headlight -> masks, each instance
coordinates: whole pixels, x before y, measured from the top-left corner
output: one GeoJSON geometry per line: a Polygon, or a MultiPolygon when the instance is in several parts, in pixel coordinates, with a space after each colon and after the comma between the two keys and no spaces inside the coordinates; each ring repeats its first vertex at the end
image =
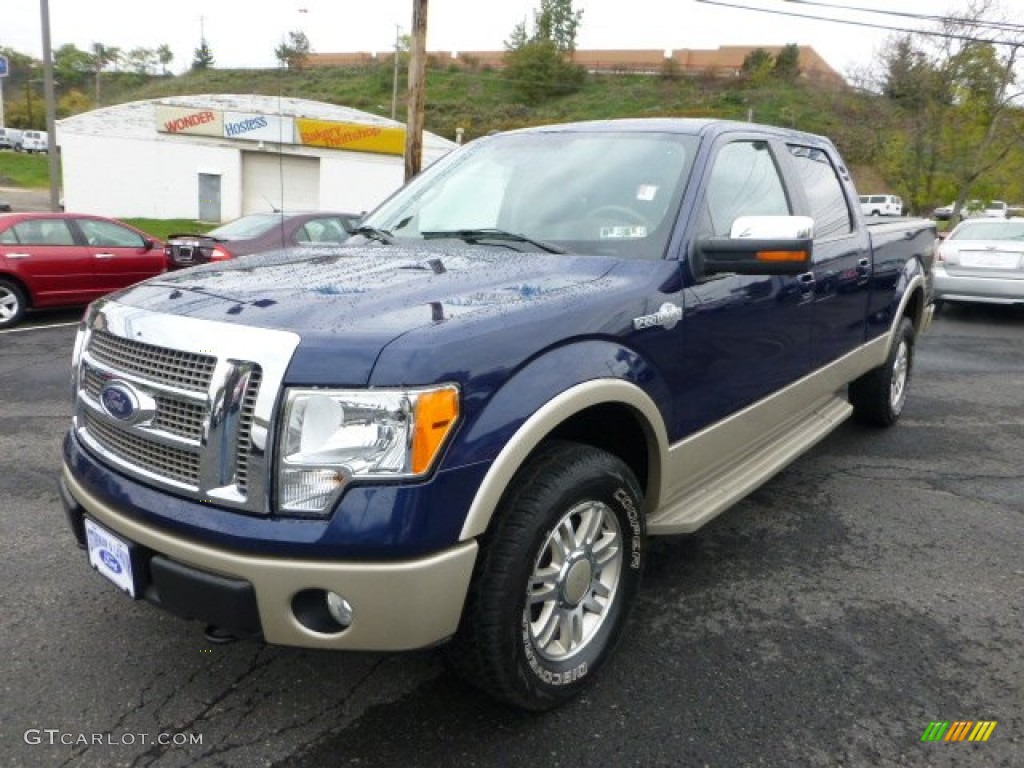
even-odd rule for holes
{"type": "Polygon", "coordinates": [[[453,384],[437,387],[411,390],[370,390],[348,391],[294,389],[286,393],[278,458],[278,511],[284,513],[325,514],[343,489],[353,478],[394,479],[418,477],[429,471],[459,416],[459,391],[453,384]]]}

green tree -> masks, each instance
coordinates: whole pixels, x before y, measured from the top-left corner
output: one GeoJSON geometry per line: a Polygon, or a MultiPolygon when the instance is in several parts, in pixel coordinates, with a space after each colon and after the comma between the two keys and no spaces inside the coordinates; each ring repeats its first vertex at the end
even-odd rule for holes
{"type": "Polygon", "coordinates": [[[742,66],[742,72],[754,85],[763,84],[771,73],[775,65],[775,60],[771,53],[763,48],[756,48],[745,56],[742,66]]]}
{"type": "Polygon", "coordinates": [[[552,42],[559,51],[571,54],[575,51],[576,37],[584,10],[574,10],[572,0],[541,0],[541,8],[535,12],[535,39],[548,40],[552,42]]]}
{"type": "Polygon", "coordinates": [[[128,67],[134,72],[141,75],[148,74],[157,66],[157,56],[155,51],[147,48],[138,47],[130,50],[125,56],[125,61],[128,67]]]}
{"type": "Polygon", "coordinates": [[[161,44],[156,50],[156,56],[161,68],[161,72],[164,76],[168,74],[168,66],[174,58],[173,52],[168,44],[161,44]]]}
{"type": "Polygon", "coordinates": [[[209,69],[214,66],[214,57],[210,48],[205,38],[201,38],[199,47],[195,49],[191,67],[193,71],[201,71],[209,69]]]}
{"type": "Polygon", "coordinates": [[[965,11],[943,18],[932,34],[909,35],[888,42],[876,87],[886,100],[872,120],[889,137],[879,144],[879,169],[896,183],[896,189],[916,211],[955,201],[954,223],[967,200],[992,198],[1011,199],[1024,195],[1020,172],[1022,113],[1018,103],[1022,94],[1017,92],[1024,36],[1004,24],[1000,30],[993,25],[1004,20],[996,0],[972,0],[965,11]]]}
{"type": "Polygon", "coordinates": [[[275,48],[275,56],[280,63],[289,69],[301,69],[305,64],[311,50],[309,41],[304,32],[297,30],[288,33],[288,39],[275,48]]]}
{"type": "Polygon", "coordinates": [[[92,56],[89,52],[79,49],[73,44],[69,43],[61,46],[54,51],[53,55],[55,79],[66,87],[72,88],[80,86],[86,80],[86,76],[94,72],[94,65],[92,56]]]}
{"type": "Polygon", "coordinates": [[[107,46],[98,42],[94,42],[91,46],[93,69],[95,80],[95,103],[97,107],[101,105],[101,74],[107,67],[112,65],[116,66],[121,60],[121,52],[119,48],[114,46],[107,46]]]}
{"type": "Polygon", "coordinates": [[[505,45],[505,75],[514,93],[527,104],[537,104],[549,99],[574,92],[581,87],[586,74],[584,69],[572,63],[571,58],[575,48],[575,40],[583,11],[573,11],[571,0],[541,0],[541,8],[534,13],[534,27],[532,35],[527,33],[525,22],[516,25],[505,45]]]}
{"type": "Polygon", "coordinates": [[[776,56],[772,70],[772,74],[776,77],[783,80],[791,82],[797,79],[800,74],[799,60],[800,56],[799,47],[795,44],[789,44],[782,47],[782,48],[776,56]]]}

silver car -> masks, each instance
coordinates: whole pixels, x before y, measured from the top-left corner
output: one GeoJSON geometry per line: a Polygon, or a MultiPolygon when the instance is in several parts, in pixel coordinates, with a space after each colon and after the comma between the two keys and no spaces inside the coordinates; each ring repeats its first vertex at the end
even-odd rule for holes
{"type": "Polygon", "coordinates": [[[1024,219],[979,219],[966,220],[957,225],[939,247],[934,267],[934,291],[936,301],[956,301],[1004,304],[1024,303],[1024,219]]]}

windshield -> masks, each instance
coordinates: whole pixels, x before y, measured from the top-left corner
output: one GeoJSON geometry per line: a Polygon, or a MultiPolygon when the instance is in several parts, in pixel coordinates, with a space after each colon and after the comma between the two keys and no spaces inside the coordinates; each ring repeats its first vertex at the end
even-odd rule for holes
{"type": "Polygon", "coordinates": [[[255,238],[270,230],[282,220],[281,214],[269,213],[259,213],[242,217],[208,232],[208,236],[222,240],[238,240],[255,238]]]}
{"type": "Polygon", "coordinates": [[[1024,221],[991,222],[964,222],[949,236],[949,240],[1024,240],[1024,221]]]}
{"type": "MultiPolygon", "coordinates": [[[[441,160],[362,221],[364,225],[389,233],[396,240],[416,240],[448,235],[465,238],[467,232],[483,230],[516,235],[572,252],[651,258],[663,257],[698,141],[697,137],[673,134],[625,132],[541,132],[500,135],[477,140],[441,160]]],[[[489,242],[485,236],[473,242],[489,242]]]]}

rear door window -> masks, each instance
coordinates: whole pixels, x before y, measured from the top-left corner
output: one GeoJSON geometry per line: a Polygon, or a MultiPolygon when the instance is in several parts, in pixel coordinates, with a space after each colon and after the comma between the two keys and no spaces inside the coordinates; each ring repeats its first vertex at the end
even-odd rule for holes
{"type": "MultiPolygon", "coordinates": [[[[815,221],[815,238],[822,239],[852,233],[852,217],[838,175],[827,153],[817,148],[795,145],[790,145],[789,148],[811,209],[811,214],[815,221]]],[[[878,201],[884,201],[885,196],[876,196],[878,201]]]]}

